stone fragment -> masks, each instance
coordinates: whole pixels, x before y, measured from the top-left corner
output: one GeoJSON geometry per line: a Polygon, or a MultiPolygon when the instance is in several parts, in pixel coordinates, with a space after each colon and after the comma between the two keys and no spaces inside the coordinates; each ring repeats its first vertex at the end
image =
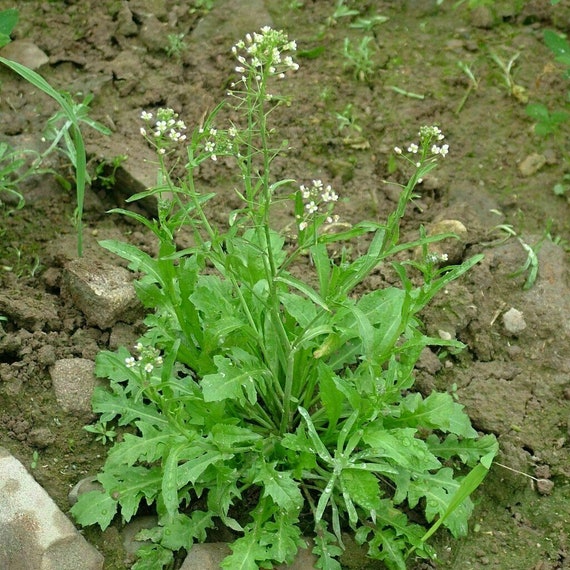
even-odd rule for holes
{"type": "Polygon", "coordinates": [[[532,153],[525,158],[518,166],[520,172],[523,177],[528,177],[534,174],[540,170],[546,163],[546,157],[542,154],[532,153]]]}
{"type": "Polygon", "coordinates": [[[8,294],[0,293],[0,314],[4,315],[7,319],[18,327],[29,331],[48,330],[60,330],[61,322],[58,315],[56,298],[52,295],[39,293],[37,289],[23,287],[18,291],[11,289],[8,294]]]}
{"type": "Polygon", "coordinates": [[[26,470],[7,450],[0,448],[0,568],[6,570],[102,570],[104,561],[103,556],[83,538],[68,518],[63,514],[45,491],[26,470]]]}
{"type": "MultiPolygon", "coordinates": [[[[221,542],[211,543],[195,544],[192,548],[181,567],[180,570],[218,570],[223,559],[232,553],[227,543],[221,542]]],[[[276,570],[309,570],[315,568],[316,558],[312,553],[313,543],[307,540],[307,548],[300,549],[292,564],[289,565],[281,564],[275,567],[276,570]]]]}
{"type": "MultiPolygon", "coordinates": [[[[462,262],[467,234],[467,230],[465,226],[461,221],[453,219],[445,219],[436,222],[429,227],[428,232],[428,236],[435,236],[448,233],[455,234],[458,238],[448,238],[435,242],[428,244],[428,251],[433,254],[444,260],[445,264],[457,264],[462,262]]],[[[416,257],[420,256],[423,249],[417,248],[415,253],[416,257]]]]}
{"type": "Polygon", "coordinates": [[[32,42],[24,40],[14,40],[0,50],[0,55],[5,58],[21,64],[33,70],[35,70],[48,63],[49,59],[45,53],[32,42]]]}
{"type": "Polygon", "coordinates": [[[544,495],[550,495],[555,485],[553,481],[548,479],[538,479],[536,482],[536,487],[539,494],[544,495]]]}
{"type": "Polygon", "coordinates": [[[63,276],[63,290],[70,297],[77,308],[84,314],[88,324],[104,329],[110,328],[119,320],[130,322],[139,314],[141,307],[131,280],[131,273],[123,268],[102,262],[82,258],[71,261],[65,268],[63,276]]]}
{"type": "Polygon", "coordinates": [[[67,412],[82,415],[91,413],[91,400],[94,388],[97,384],[97,380],[94,374],[94,362],[83,358],[58,359],[50,370],[50,374],[57,401],[61,408],[67,412]]]}
{"type": "Polygon", "coordinates": [[[103,492],[103,488],[101,484],[98,480],[96,476],[89,476],[84,478],[77,482],[71,490],[68,495],[68,500],[70,505],[72,506],[76,504],[80,495],[92,491],[96,491],[103,492]]]}
{"type": "Polygon", "coordinates": [[[523,331],[527,326],[523,316],[522,312],[514,308],[510,308],[507,312],[503,314],[502,318],[505,329],[509,332],[513,334],[517,334],[523,331]]]}

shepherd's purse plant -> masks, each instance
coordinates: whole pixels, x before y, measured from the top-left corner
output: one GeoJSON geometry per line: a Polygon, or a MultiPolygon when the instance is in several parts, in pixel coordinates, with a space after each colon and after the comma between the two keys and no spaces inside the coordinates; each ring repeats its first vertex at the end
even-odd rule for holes
{"type": "Polygon", "coordinates": [[[333,211],[340,196],[324,181],[274,180],[272,161],[287,148],[274,143],[267,120],[282,100],[274,91],[280,79],[299,68],[292,58],[296,45],[282,32],[265,27],[234,45],[237,79],[227,94],[235,122],[223,124],[219,106],[192,133],[173,109],[143,111],[141,133],[157,151],[159,183],[131,200],[156,195],[158,216],[153,221],[127,210],[115,210],[140,221],[158,237],[159,251],[156,259],[130,244],[103,240],[102,246],[128,260],[140,277],[135,283],[139,297],[150,313],[145,320],[147,330],[133,349],[99,353],[95,372],[110,381],[109,389],[97,389],[92,404],[103,425],[125,426],[125,432],[115,440],[98,479],[104,490],[84,493],[71,511],[80,524],[107,527],[118,513],[129,522],[143,501],[157,509],[159,525],[138,535],[149,542],[140,549],[135,570],[171,567],[176,550],[190,551],[193,543],[206,541],[208,530],[222,523],[236,533],[230,554],[221,565],[225,570],[254,570],[291,562],[310,537],[318,568],[336,570],[343,550],[343,532],[350,529],[372,558],[382,560],[390,568],[404,569],[409,556],[434,557],[427,540],[443,524],[455,537],[464,535],[473,505],[469,496],[485,477],[498,447],[493,435],[479,436],[462,407],[450,394],[434,392],[425,397],[412,391],[414,366],[426,345],[460,349],[460,342],[429,338],[422,332],[418,314],[433,296],[481,259],[477,256],[455,267],[429,251],[429,244],[443,237],[426,237],[423,231],[415,242],[400,244],[399,225],[417,184],[449,150],[438,127],[421,127],[418,141],[399,153],[412,173],[396,208],[385,223],[361,222],[349,227],[333,211]],[[230,214],[227,226],[215,225],[210,214],[212,194],[199,191],[196,170],[206,162],[221,159],[232,160],[240,174],[240,208],[230,214]],[[424,252],[421,261],[392,263],[403,285],[360,293],[367,276],[396,253],[414,248],[424,252]],[[272,212],[290,207],[295,235],[275,230],[272,212]],[[181,226],[192,230],[194,246],[179,250],[174,239],[181,226]],[[344,244],[359,237],[367,251],[354,258],[344,244]],[[174,177],[179,147],[186,148],[184,176],[174,177]],[[409,519],[410,510],[422,512],[427,528],[409,519]],[[422,276],[420,285],[413,285],[412,276],[422,276]]]}

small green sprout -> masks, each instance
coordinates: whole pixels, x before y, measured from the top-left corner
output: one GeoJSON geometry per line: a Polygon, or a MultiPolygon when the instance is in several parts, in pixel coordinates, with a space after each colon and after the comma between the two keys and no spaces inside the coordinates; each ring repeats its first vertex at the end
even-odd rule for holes
{"type": "Polygon", "coordinates": [[[100,421],[95,424],[84,426],[84,429],[90,433],[97,434],[96,441],[100,441],[104,446],[107,442],[112,443],[117,435],[116,431],[107,427],[107,422],[100,421]]]}
{"type": "Polygon", "coordinates": [[[168,34],[167,37],[168,45],[165,49],[167,56],[171,58],[180,59],[187,46],[184,40],[186,34],[182,33],[177,34],[168,34]]]}
{"type": "Polygon", "coordinates": [[[374,63],[372,59],[373,50],[370,45],[374,38],[371,36],[364,36],[360,41],[357,46],[354,46],[349,38],[345,38],[343,48],[343,52],[345,59],[344,67],[351,70],[355,79],[359,81],[366,81],[372,75],[374,68],[374,63]]]}
{"type": "Polygon", "coordinates": [[[513,97],[521,103],[526,104],[528,101],[528,96],[526,88],[516,83],[513,77],[513,68],[516,61],[520,55],[519,51],[511,57],[508,61],[505,61],[499,57],[499,55],[492,51],[490,51],[491,58],[497,65],[502,72],[503,80],[508,90],[509,95],[513,97]]]}
{"type": "Polygon", "coordinates": [[[349,25],[350,28],[361,29],[367,32],[372,32],[375,27],[388,21],[390,19],[386,16],[384,16],[377,14],[367,17],[361,17],[357,19],[349,25]]]}
{"type": "Polygon", "coordinates": [[[459,115],[472,91],[477,90],[479,85],[479,83],[474,74],[470,66],[462,61],[458,61],[457,64],[460,69],[464,72],[467,77],[469,82],[467,90],[460,102],[455,112],[456,115],[459,115]]]}
{"type": "Polygon", "coordinates": [[[327,18],[327,25],[332,26],[336,25],[338,20],[342,18],[348,18],[353,16],[357,16],[360,14],[359,10],[350,8],[344,5],[344,0],[338,0],[335,9],[332,15],[327,18]]]}

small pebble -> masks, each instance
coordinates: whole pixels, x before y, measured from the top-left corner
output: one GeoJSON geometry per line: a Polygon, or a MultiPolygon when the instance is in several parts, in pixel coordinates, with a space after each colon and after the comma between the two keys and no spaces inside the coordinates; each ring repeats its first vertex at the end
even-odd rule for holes
{"type": "Polygon", "coordinates": [[[539,479],[536,483],[538,493],[542,495],[550,495],[554,487],[554,482],[548,479],[539,479]]]}
{"type": "Polygon", "coordinates": [[[502,318],[505,329],[509,332],[515,334],[522,332],[527,326],[523,316],[522,312],[514,308],[510,308],[506,313],[504,313],[502,318]]]}

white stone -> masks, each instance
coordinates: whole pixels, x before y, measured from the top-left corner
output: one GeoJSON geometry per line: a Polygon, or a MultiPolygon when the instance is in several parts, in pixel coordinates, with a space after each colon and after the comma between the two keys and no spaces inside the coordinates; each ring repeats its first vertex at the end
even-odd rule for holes
{"type": "Polygon", "coordinates": [[[0,447],[0,568],[6,570],[102,570],[104,561],[103,556],[92,546],[88,544],[69,519],[64,515],[42,487],[34,479],[17,459],[6,450],[0,447]]]}
{"type": "Polygon", "coordinates": [[[512,334],[516,334],[522,332],[527,326],[523,316],[522,312],[514,308],[510,308],[506,313],[504,313],[502,318],[505,329],[512,334]]]}

